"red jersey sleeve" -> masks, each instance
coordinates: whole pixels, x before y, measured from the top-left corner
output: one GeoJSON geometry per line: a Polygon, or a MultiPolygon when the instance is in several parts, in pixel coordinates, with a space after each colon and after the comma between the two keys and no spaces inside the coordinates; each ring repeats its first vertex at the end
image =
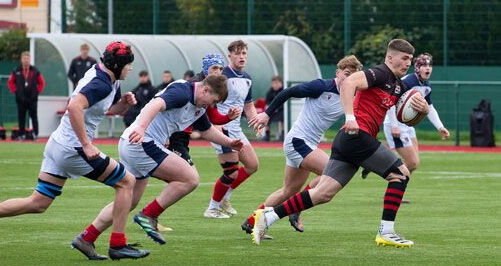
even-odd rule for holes
{"type": "Polygon", "coordinates": [[[229,122],[230,120],[228,116],[229,115],[224,115],[220,113],[216,107],[209,106],[207,109],[207,114],[211,123],[218,125],[223,125],[229,122]]]}

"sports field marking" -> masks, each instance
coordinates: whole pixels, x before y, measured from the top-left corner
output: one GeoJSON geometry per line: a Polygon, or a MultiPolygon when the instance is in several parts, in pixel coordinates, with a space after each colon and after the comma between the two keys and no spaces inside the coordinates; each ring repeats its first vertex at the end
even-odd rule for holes
{"type": "MultiPolygon", "coordinates": [[[[105,188],[108,189],[109,187],[105,185],[84,185],[80,186],[76,185],[65,185],[63,189],[101,189],[105,188]]],[[[0,191],[5,190],[32,190],[36,187],[34,186],[28,186],[24,187],[0,187],[0,191]]],[[[198,186],[213,186],[215,182],[202,182],[198,184],[200,185],[198,186]]],[[[163,187],[166,185],[160,184],[148,184],[147,187],[163,187]]]]}
{"type": "Polygon", "coordinates": [[[430,178],[435,179],[462,179],[483,178],[501,178],[501,173],[491,172],[469,172],[447,171],[419,171],[419,173],[430,175],[430,178]]]}

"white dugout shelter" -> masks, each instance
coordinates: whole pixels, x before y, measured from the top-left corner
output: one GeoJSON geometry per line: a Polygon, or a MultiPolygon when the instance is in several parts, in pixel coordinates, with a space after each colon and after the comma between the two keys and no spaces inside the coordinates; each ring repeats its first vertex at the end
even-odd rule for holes
{"type": "MultiPolygon", "coordinates": [[[[181,78],[186,70],[192,70],[196,73],[201,72],[202,57],[208,53],[219,53],[226,56],[228,43],[241,38],[247,43],[249,48],[249,56],[246,70],[251,76],[253,80],[253,99],[264,97],[270,86],[272,75],[279,75],[284,79],[284,86],[321,78],[321,72],[316,59],[310,48],[298,38],[284,35],[119,35],[93,34],[47,34],[29,33],[32,63],[42,72],[46,80],[46,88],[39,101],[40,136],[48,136],[58,126],[59,118],[56,114],[57,110],[63,109],[74,87],[66,76],[71,60],[79,54],[80,44],[87,43],[90,47],[90,55],[98,60],[109,42],[119,40],[124,41],[131,44],[135,57],[132,72],[126,80],[121,82],[122,86],[122,92],[131,91],[138,83],[138,73],[142,70],[148,70],[151,82],[154,86],[162,82],[161,78],[164,70],[170,70],[176,79],[181,78]]],[[[294,121],[302,105],[302,101],[294,101],[291,106],[291,121],[294,121]]],[[[288,129],[289,120],[285,118],[285,129],[288,129]]],[[[283,112],[289,113],[287,104],[283,112]]]]}

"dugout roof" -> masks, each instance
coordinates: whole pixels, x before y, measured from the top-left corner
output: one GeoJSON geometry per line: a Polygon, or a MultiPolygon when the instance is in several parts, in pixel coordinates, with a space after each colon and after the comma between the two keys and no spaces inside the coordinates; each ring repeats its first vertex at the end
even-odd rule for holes
{"type": "Polygon", "coordinates": [[[298,38],[284,35],[124,35],[89,34],[51,34],[29,33],[30,49],[34,65],[38,67],[46,78],[48,95],[67,96],[73,89],[70,81],[65,77],[72,59],[79,54],[80,44],[87,43],[90,47],[90,56],[98,59],[109,42],[117,40],[121,40],[131,44],[135,55],[132,72],[127,80],[122,82],[122,91],[129,91],[138,84],[138,73],[142,70],[148,70],[153,85],[160,84],[163,71],[170,70],[176,79],[181,78],[186,70],[191,69],[196,73],[200,72],[202,58],[205,54],[217,52],[227,57],[227,45],[234,40],[241,39],[248,43],[249,49],[249,58],[246,70],[253,78],[253,98],[264,97],[270,86],[272,76],[277,74],[282,76],[285,85],[289,81],[307,81],[317,78],[321,78],[321,73],[316,59],[310,48],[298,38]]]}

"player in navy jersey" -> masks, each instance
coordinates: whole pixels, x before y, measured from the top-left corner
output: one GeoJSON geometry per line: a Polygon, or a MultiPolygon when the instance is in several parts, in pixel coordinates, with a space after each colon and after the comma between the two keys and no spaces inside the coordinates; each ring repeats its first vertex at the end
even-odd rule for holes
{"type": "MultiPolygon", "coordinates": [[[[240,125],[240,116],[224,125],[223,132],[231,138],[240,139],[244,142],[244,150],[236,153],[233,149],[213,143],[220,163],[223,169],[223,175],[216,181],[213,194],[208,207],[203,215],[208,218],[228,218],[237,213],[230,203],[230,198],[232,191],[236,188],[258,169],[258,159],[254,149],[244,134],[240,125]],[[239,162],[242,162],[243,166],[239,168],[239,162]]],[[[232,106],[245,110],[244,111],[248,120],[257,114],[252,99],[252,79],[244,70],[247,60],[247,56],[248,48],[245,42],[240,40],[230,43],[228,47],[229,55],[229,65],[223,69],[223,74],[228,78],[227,82],[228,88],[228,98],[223,102],[217,104],[217,108],[221,114],[227,114],[232,106]]]]}
{"type": "MultiPolygon", "coordinates": [[[[265,112],[258,114],[249,121],[249,125],[257,129],[266,126],[272,114],[291,97],[300,98],[306,98],[303,108],[285,138],[283,147],[286,158],[286,164],[284,174],[284,183],[283,187],[269,195],[266,201],[257,209],[263,209],[267,206],[274,207],[299,191],[312,172],[318,176],[305,187],[304,191],[314,187],[318,181],[330,157],[321,149],[317,147],[325,131],[344,114],[339,95],[339,87],[346,77],[362,69],[362,65],[355,56],[351,55],[340,60],[337,65],[336,75],[335,79],[318,79],[283,90],[275,98],[265,112]]],[[[298,215],[294,214],[289,217],[292,226],[298,231],[303,232],[303,227],[298,215]]],[[[249,216],[240,227],[250,234],[254,225],[254,216],[249,216]]]]}
{"type": "MultiPolygon", "coordinates": [[[[177,80],[161,91],[142,109],[138,117],[123,133],[119,142],[120,163],[137,178],[132,197],[131,211],[136,207],[146,188],[150,176],[164,181],[168,184],[155,199],[134,216],[133,221],[140,225],[149,237],[159,244],[165,244],[165,240],[157,228],[158,218],[164,211],[195,189],[199,183],[199,175],[195,168],[175,153],[165,148],[164,144],[168,142],[169,137],[175,132],[182,131],[191,125],[196,129],[201,131],[201,135],[208,140],[225,145],[239,151],[244,144],[239,140],[229,138],[211,125],[205,112],[207,107],[227,98],[226,78],[221,75],[210,75],[200,82],[187,82],[183,80],[177,80]]],[[[91,224],[101,232],[111,225],[111,213],[114,207],[113,201],[105,207],[91,224]]]]}
{"type": "MultiPolygon", "coordinates": [[[[384,64],[362,71],[354,73],[343,82],[340,93],[345,116],[345,124],[338,133],[333,142],[330,159],[317,186],[312,189],[298,193],[275,208],[255,210],[255,224],[252,235],[255,243],[260,245],[260,240],[274,222],[292,213],[296,213],[331,200],[349,182],[360,166],[370,170],[389,181],[384,198],[382,219],[376,238],[376,244],[409,247],[413,245],[413,241],[407,240],[394,231],[394,221],[411,174],[408,169],[394,153],[376,139],[381,124],[388,109],[396,103],[399,98],[407,89],[400,78],[410,68],[414,47],[408,42],[401,39],[394,39],[388,45],[384,64]]],[[[419,112],[424,114],[428,114],[428,104],[419,93],[410,104],[419,112]]]]}
{"type": "MultiPolygon", "coordinates": [[[[29,213],[43,213],[51,204],[57,196],[61,195],[63,186],[68,178],[77,178],[81,176],[103,183],[115,189],[115,195],[116,207],[110,215],[110,224],[114,224],[110,239],[109,255],[112,259],[133,258],[141,258],[149,255],[148,251],[138,250],[131,246],[126,244],[125,229],[127,216],[131,203],[131,197],[135,181],[134,176],[125,170],[124,166],[101,152],[92,143],[95,131],[107,111],[117,114],[123,114],[130,106],[135,105],[136,101],[132,93],[120,94],[120,81],[126,78],[131,69],[134,56],[130,46],[121,42],[112,42],[106,48],[101,59],[102,63],[92,66],[80,81],[72,95],[66,112],[63,116],[57,129],[51,134],[44,151],[44,155],[36,189],[30,197],[24,198],[11,199],[0,203],[0,217],[14,216],[29,213]]],[[[73,240],[71,245],[80,251],[91,260],[104,260],[108,257],[97,254],[90,240],[95,232],[95,228],[91,226],[73,240]]]]}

